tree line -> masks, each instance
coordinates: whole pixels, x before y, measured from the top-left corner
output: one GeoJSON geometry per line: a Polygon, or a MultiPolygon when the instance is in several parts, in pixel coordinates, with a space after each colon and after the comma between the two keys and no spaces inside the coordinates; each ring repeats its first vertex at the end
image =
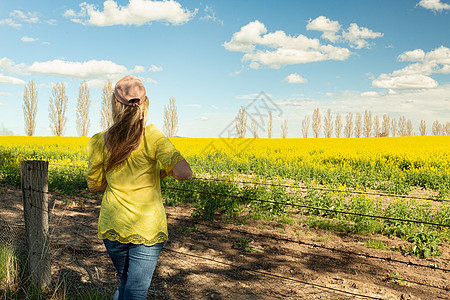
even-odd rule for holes
{"type": "MultiPolygon", "coordinates": [[[[67,119],[66,112],[68,101],[65,84],[61,82],[53,85],[48,107],[50,126],[53,135],[58,136],[62,136],[66,127],[67,119]]],[[[38,97],[38,90],[35,82],[32,80],[27,83],[24,90],[23,101],[24,125],[26,135],[31,136],[35,135],[38,97]]],[[[87,136],[91,124],[89,116],[91,102],[90,91],[86,81],[81,81],[79,88],[76,110],[76,125],[78,136],[87,136]]],[[[113,83],[108,79],[105,83],[103,89],[101,102],[100,123],[102,130],[105,130],[111,126],[113,122],[112,115],[111,98],[113,94],[113,83]]],[[[166,136],[175,136],[178,129],[178,119],[175,98],[169,98],[169,105],[164,107],[164,123],[163,130],[166,136]]]]}
{"type": "MultiPolygon", "coordinates": [[[[322,132],[324,137],[329,138],[334,137],[339,138],[343,137],[347,138],[356,137],[354,138],[366,137],[413,136],[418,135],[423,136],[427,136],[427,126],[425,120],[421,120],[418,128],[418,132],[414,132],[412,121],[404,116],[399,117],[398,120],[390,117],[386,114],[380,115],[373,115],[370,110],[365,110],[364,114],[358,112],[354,114],[350,112],[345,115],[345,123],[340,113],[336,113],[333,120],[331,109],[328,109],[324,115],[320,114],[319,108],[315,108],[311,116],[308,115],[304,117],[301,123],[301,133],[303,138],[308,138],[311,129],[313,137],[318,138],[322,132]]],[[[235,120],[235,125],[237,137],[242,138],[246,136],[247,120],[247,115],[245,111],[245,107],[241,106],[235,120]]],[[[450,122],[440,123],[437,119],[432,123],[431,130],[431,135],[450,135],[450,122]]],[[[273,132],[273,119],[272,112],[269,110],[267,128],[268,138],[272,138],[273,132]]],[[[258,131],[259,126],[253,118],[250,129],[254,138],[260,137],[258,131]]],[[[286,139],[288,131],[287,118],[281,122],[281,137],[286,139]]]]}
{"type": "MultiPolygon", "coordinates": [[[[311,116],[305,116],[301,123],[301,134],[303,138],[309,138],[310,129],[314,138],[318,138],[322,132],[325,138],[331,138],[334,134],[335,138],[366,137],[377,137],[427,135],[427,125],[424,119],[420,121],[417,134],[414,130],[411,120],[403,116],[396,119],[390,117],[386,114],[374,116],[370,110],[365,110],[364,114],[358,112],[354,114],[350,112],[345,115],[345,122],[340,113],[336,113],[334,119],[330,108],[324,115],[320,114],[319,108],[315,108],[311,116]]],[[[67,120],[66,111],[68,101],[65,84],[61,82],[53,85],[48,107],[51,132],[56,136],[62,136],[66,127],[67,120]]],[[[87,81],[80,82],[76,111],[76,128],[79,136],[87,136],[91,124],[89,116],[90,106],[92,101],[87,81]]],[[[36,117],[38,98],[38,91],[35,83],[32,79],[25,87],[23,98],[24,126],[26,135],[30,136],[34,135],[36,126],[36,117]]],[[[112,114],[111,99],[113,92],[113,83],[108,79],[104,85],[102,93],[100,117],[100,126],[104,131],[112,125],[112,114]]],[[[169,105],[164,107],[164,119],[163,132],[170,137],[176,136],[178,129],[178,118],[176,100],[172,96],[169,100],[169,105]]],[[[244,138],[247,130],[247,114],[243,105],[235,119],[235,126],[237,137],[244,138]]],[[[441,123],[436,119],[431,126],[431,135],[450,135],[450,122],[441,123]]],[[[268,139],[273,137],[273,114],[269,110],[267,129],[268,139]]],[[[250,127],[253,137],[259,137],[259,126],[253,118],[250,127]]],[[[287,118],[281,122],[281,137],[286,139],[288,132],[287,118]]]]}

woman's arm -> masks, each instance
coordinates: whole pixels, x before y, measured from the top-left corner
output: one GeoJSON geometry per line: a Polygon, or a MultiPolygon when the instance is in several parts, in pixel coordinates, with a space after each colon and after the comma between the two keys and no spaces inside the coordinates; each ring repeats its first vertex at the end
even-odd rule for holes
{"type": "Polygon", "coordinates": [[[178,162],[174,167],[172,171],[167,174],[173,176],[174,179],[182,181],[185,180],[189,180],[193,177],[193,173],[188,162],[184,159],[183,160],[178,162]]]}
{"type": "Polygon", "coordinates": [[[105,181],[101,186],[92,188],[89,188],[90,192],[94,193],[102,191],[105,191],[107,187],[108,183],[105,181]]]}

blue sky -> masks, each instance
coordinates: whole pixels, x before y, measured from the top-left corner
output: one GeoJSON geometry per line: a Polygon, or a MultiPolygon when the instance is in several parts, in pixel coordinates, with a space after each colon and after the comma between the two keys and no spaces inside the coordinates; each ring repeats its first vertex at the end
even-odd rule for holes
{"type": "MultiPolygon", "coordinates": [[[[16,135],[25,135],[22,105],[25,84],[33,79],[38,85],[38,110],[36,135],[43,136],[51,135],[48,113],[49,100],[53,84],[64,81],[69,100],[65,136],[76,136],[76,100],[80,83],[85,80],[89,83],[92,102],[90,112],[91,125],[89,136],[100,130],[100,104],[103,84],[108,77],[114,82],[126,75],[133,74],[143,80],[150,102],[149,122],[163,128],[163,107],[175,96],[179,118],[179,135],[191,137],[217,137],[233,121],[240,107],[249,105],[263,91],[280,111],[274,117],[274,137],[280,136],[280,123],[288,121],[288,137],[301,137],[301,121],[317,107],[323,113],[330,108],[334,117],[339,113],[344,121],[347,113],[363,113],[367,108],[374,115],[388,114],[392,118],[406,117],[412,121],[416,132],[421,119],[426,121],[429,135],[433,120],[445,123],[450,121],[450,4],[449,0],[305,1],[156,1],[144,0],[122,1],[20,1],[0,1],[0,130],[12,131],[16,135]]],[[[266,127],[262,124],[259,135],[264,137],[266,127]]]]}

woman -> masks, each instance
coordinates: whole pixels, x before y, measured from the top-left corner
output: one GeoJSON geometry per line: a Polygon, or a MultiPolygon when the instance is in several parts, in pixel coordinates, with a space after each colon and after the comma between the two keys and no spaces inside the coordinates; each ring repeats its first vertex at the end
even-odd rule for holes
{"type": "Polygon", "coordinates": [[[105,191],[102,201],[98,225],[98,237],[104,241],[105,246],[121,280],[121,284],[114,295],[114,299],[146,299],[152,276],[161,250],[168,237],[166,217],[161,197],[160,180],[166,176],[172,176],[178,180],[189,180],[192,176],[191,168],[175,147],[153,124],[145,127],[149,102],[143,85],[139,79],[133,76],[126,76],[118,81],[111,98],[113,125],[104,132],[98,133],[91,138],[87,146],[87,152],[89,164],[87,175],[88,186],[91,192],[105,191]]]}

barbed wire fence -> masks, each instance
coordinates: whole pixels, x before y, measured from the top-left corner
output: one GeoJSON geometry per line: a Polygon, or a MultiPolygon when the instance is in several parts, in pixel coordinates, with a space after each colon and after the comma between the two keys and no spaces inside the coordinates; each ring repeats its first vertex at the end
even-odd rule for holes
{"type": "MultiPolygon", "coordinates": [[[[217,299],[227,298],[240,299],[265,299],[299,297],[346,299],[360,298],[371,299],[382,299],[375,295],[365,295],[296,278],[295,276],[272,273],[251,265],[213,256],[206,256],[196,251],[192,251],[184,245],[195,245],[193,240],[181,245],[169,244],[164,248],[149,294],[155,299],[183,299],[192,298],[217,299]]],[[[101,241],[96,238],[96,222],[98,215],[100,199],[81,194],[76,197],[52,191],[38,190],[31,187],[22,187],[22,193],[26,191],[49,195],[49,206],[45,209],[49,218],[49,251],[52,264],[52,279],[60,291],[75,293],[80,296],[86,290],[92,289],[111,295],[118,283],[114,270],[107,256],[101,241]],[[78,203],[80,198],[84,203],[78,203]]],[[[3,201],[1,210],[0,242],[22,251],[26,245],[24,213],[20,203],[3,201]]],[[[164,187],[165,189],[221,197],[233,197],[247,201],[261,201],[266,203],[289,206],[293,208],[313,209],[342,214],[356,215],[353,212],[268,200],[196,190],[173,187],[164,187]]],[[[228,230],[240,236],[255,234],[239,230],[217,226],[210,222],[203,222],[195,219],[174,217],[169,215],[168,219],[180,224],[187,222],[195,225],[228,230]]],[[[450,227],[450,225],[418,220],[395,218],[365,214],[356,214],[362,217],[409,223],[419,223],[441,227],[450,227]]],[[[71,172],[57,171],[59,165],[52,164],[55,168],[49,173],[71,176],[78,176],[84,171],[71,172]]],[[[307,189],[291,185],[237,181],[242,184],[255,184],[307,189]]],[[[432,268],[446,273],[450,270],[434,266],[416,264],[417,267],[432,268]]],[[[209,178],[195,178],[195,180],[205,180],[234,182],[229,180],[209,178]]],[[[340,192],[339,190],[320,188],[312,188],[324,191],[340,192]]],[[[401,195],[386,195],[391,197],[414,198],[401,195]]],[[[387,194],[367,192],[367,195],[385,195],[387,194]]],[[[280,238],[267,235],[258,235],[265,238],[280,238]]],[[[357,191],[345,191],[351,193],[360,194],[365,192],[357,191]]],[[[0,187],[5,191],[10,187],[4,185],[0,187]]],[[[427,198],[439,202],[443,199],[427,198]]],[[[360,255],[347,250],[347,254],[360,255]]],[[[35,209],[43,209],[36,205],[35,209]]],[[[289,240],[298,243],[301,241],[289,240]]]]}

